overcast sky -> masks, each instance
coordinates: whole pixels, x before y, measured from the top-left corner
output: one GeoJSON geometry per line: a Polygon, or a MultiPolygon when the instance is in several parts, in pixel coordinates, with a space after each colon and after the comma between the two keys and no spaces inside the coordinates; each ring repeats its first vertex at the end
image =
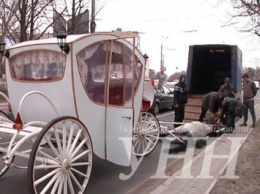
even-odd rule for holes
{"type": "Polygon", "coordinates": [[[97,26],[96,31],[111,31],[120,28],[124,31],[136,31],[140,32],[141,51],[149,55],[150,68],[155,69],[157,72],[160,68],[160,58],[161,45],[163,45],[166,73],[170,75],[176,72],[176,66],[179,70],[186,70],[188,55],[188,49],[189,45],[200,44],[227,44],[238,45],[243,53],[243,66],[250,66],[255,67],[259,51],[256,39],[247,34],[243,34],[238,32],[235,27],[223,27],[230,17],[227,13],[231,11],[231,7],[229,3],[224,3],[219,6],[215,3],[211,3],[207,0],[162,0],[158,1],[152,0],[107,0],[106,4],[96,17],[97,26]]]}

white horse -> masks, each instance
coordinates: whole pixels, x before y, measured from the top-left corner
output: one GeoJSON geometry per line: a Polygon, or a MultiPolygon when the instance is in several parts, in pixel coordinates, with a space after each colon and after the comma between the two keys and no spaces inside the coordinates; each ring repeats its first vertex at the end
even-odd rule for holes
{"type": "Polygon", "coordinates": [[[177,138],[171,143],[175,143],[184,145],[184,147],[176,149],[176,150],[183,151],[186,149],[188,139],[189,140],[196,141],[195,144],[196,148],[200,148],[206,145],[207,144],[207,140],[205,140],[209,137],[216,137],[220,135],[224,132],[225,128],[225,126],[220,126],[220,128],[216,129],[213,124],[208,124],[197,121],[194,121],[189,123],[185,123],[178,127],[171,130],[166,131],[175,138],[177,138]]]}

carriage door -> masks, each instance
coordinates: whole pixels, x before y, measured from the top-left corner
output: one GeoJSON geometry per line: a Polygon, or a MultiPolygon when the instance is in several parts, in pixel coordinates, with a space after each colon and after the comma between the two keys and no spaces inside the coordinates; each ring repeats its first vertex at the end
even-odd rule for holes
{"type": "Polygon", "coordinates": [[[133,95],[135,88],[134,86],[135,82],[133,78],[133,60],[134,56],[133,51],[119,41],[111,41],[109,45],[110,53],[108,59],[109,60],[108,65],[109,70],[108,71],[107,93],[106,114],[106,143],[107,159],[112,162],[121,165],[129,165],[131,160],[132,138],[133,116],[133,95]]]}

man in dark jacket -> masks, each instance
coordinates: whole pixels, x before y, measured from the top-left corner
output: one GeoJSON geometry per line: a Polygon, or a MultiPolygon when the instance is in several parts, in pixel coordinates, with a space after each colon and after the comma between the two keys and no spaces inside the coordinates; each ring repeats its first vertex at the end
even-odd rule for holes
{"type": "Polygon", "coordinates": [[[238,100],[234,98],[227,97],[223,99],[223,100],[221,103],[222,110],[220,114],[218,122],[222,121],[222,123],[226,124],[226,132],[232,132],[234,129],[235,131],[235,117],[237,116],[241,118],[245,112],[246,110],[246,106],[238,100]],[[226,121],[226,123],[223,122],[224,118],[226,121]]]}
{"type": "Polygon", "coordinates": [[[224,84],[220,86],[219,92],[222,92],[223,93],[225,97],[231,97],[235,98],[235,94],[236,92],[233,85],[230,83],[230,78],[228,77],[226,77],[224,81],[224,84]]]}
{"type": "Polygon", "coordinates": [[[219,109],[220,103],[220,98],[223,98],[223,93],[212,91],[203,96],[201,109],[201,113],[199,119],[200,122],[203,122],[205,116],[208,110],[209,110],[211,120],[218,117],[217,113],[219,109]]]}
{"type": "Polygon", "coordinates": [[[244,114],[244,122],[239,126],[247,126],[248,116],[248,108],[250,112],[252,117],[252,122],[253,122],[251,127],[255,127],[256,123],[256,117],[254,107],[254,97],[255,97],[257,93],[257,89],[255,83],[250,79],[248,74],[245,73],[242,78],[243,78],[244,82],[243,80],[243,103],[246,107],[246,110],[244,114]]]}
{"type": "MultiPolygon", "coordinates": [[[[174,122],[183,122],[184,118],[185,110],[185,105],[187,102],[187,92],[188,92],[186,84],[186,77],[185,75],[181,75],[179,81],[174,87],[174,105],[175,115],[174,122]]],[[[180,126],[180,124],[174,124],[174,127],[176,127],[180,126]]]]}

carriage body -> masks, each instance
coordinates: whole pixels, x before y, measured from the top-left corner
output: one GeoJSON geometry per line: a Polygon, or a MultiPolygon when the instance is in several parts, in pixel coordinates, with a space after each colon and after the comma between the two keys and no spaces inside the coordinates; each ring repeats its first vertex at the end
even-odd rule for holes
{"type": "Polygon", "coordinates": [[[12,110],[15,116],[20,109],[22,117],[22,122],[27,123],[33,121],[42,121],[47,123],[59,116],[72,116],[77,118],[84,123],[91,137],[94,153],[101,158],[120,165],[129,165],[131,160],[132,146],[132,138],[133,130],[137,123],[139,115],[141,110],[144,86],[146,60],[138,48],[138,37],[136,33],[127,32],[119,34],[115,32],[109,33],[100,33],[77,35],[71,35],[66,38],[71,51],[67,54],[61,51],[57,43],[57,39],[53,38],[31,41],[20,43],[9,48],[10,58],[6,60],[6,74],[8,93],[12,110]],[[33,91],[38,92],[27,95],[27,94],[33,91]],[[47,98],[38,94],[43,93],[47,98]]]}

